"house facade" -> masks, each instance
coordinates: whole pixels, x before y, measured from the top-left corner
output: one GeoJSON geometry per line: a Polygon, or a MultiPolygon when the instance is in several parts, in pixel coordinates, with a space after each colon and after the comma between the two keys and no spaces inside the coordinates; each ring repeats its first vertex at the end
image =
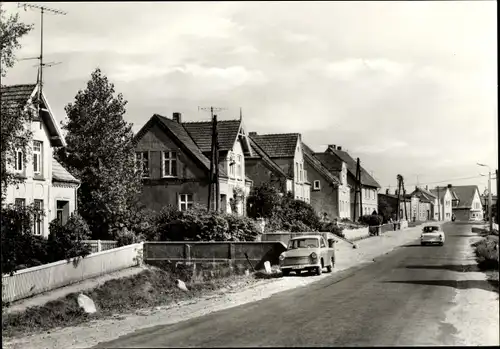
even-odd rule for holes
{"type": "MultiPolygon", "coordinates": [[[[174,113],[171,119],[155,114],[141,129],[134,138],[136,157],[136,168],[143,173],[143,187],[140,200],[145,206],[156,211],[161,210],[164,206],[171,205],[183,211],[197,204],[207,206],[209,195],[210,152],[211,148],[212,122],[200,122],[182,123],[181,113],[174,113]]],[[[245,175],[245,152],[251,152],[241,120],[218,121],[219,146],[219,163],[220,211],[227,213],[245,214],[246,201],[252,182],[245,175]]]]}
{"type": "Polygon", "coordinates": [[[446,187],[437,187],[430,192],[437,198],[437,206],[436,204],[437,211],[437,221],[451,221],[453,213],[452,205],[453,201],[453,197],[451,189],[451,184],[446,187]]]}
{"type": "Polygon", "coordinates": [[[16,153],[15,166],[7,166],[7,171],[11,172],[24,179],[23,183],[16,185],[10,185],[6,190],[6,203],[10,203],[24,206],[33,204],[44,211],[45,215],[35,220],[33,233],[40,236],[49,237],[49,222],[57,218],[62,224],[66,222],[70,215],[77,207],[77,192],[80,182],[65,169],[53,156],[54,147],[65,146],[64,138],[44,94],[41,94],[41,108],[40,115],[34,104],[38,91],[38,85],[15,85],[2,87],[1,94],[1,103],[14,109],[19,108],[32,113],[33,120],[24,126],[31,129],[33,135],[29,154],[25,154],[20,150],[16,153]],[[27,157],[26,164],[22,162],[22,157],[27,157]]]}
{"type": "MultiPolygon", "coordinates": [[[[398,200],[398,193],[396,189],[394,194],[390,193],[388,188],[385,193],[378,193],[378,208],[377,212],[384,217],[384,222],[388,222],[390,218],[394,221],[397,220],[398,200]]],[[[415,205],[415,203],[411,201],[419,198],[414,198],[407,194],[399,196],[399,219],[402,220],[407,219],[411,219],[412,205],[415,205]]]]}
{"type": "Polygon", "coordinates": [[[320,217],[324,217],[331,220],[334,219],[350,218],[350,189],[347,183],[347,169],[345,163],[341,161],[340,168],[335,173],[331,172],[319,159],[314,156],[314,153],[306,144],[302,143],[302,147],[305,161],[305,168],[307,172],[309,181],[311,182],[311,204],[320,217]]]}
{"type": "Polygon", "coordinates": [[[457,221],[480,221],[484,219],[483,210],[479,189],[476,185],[466,186],[453,186],[449,185],[449,190],[454,192],[456,199],[452,208],[453,213],[457,221]]]}
{"type": "Polygon", "coordinates": [[[295,199],[310,203],[310,195],[311,185],[308,180],[307,173],[304,167],[304,157],[302,148],[301,135],[297,133],[283,134],[271,134],[259,135],[255,132],[250,132],[249,135],[252,141],[256,143],[283,171],[288,176],[293,178],[291,185],[291,192],[295,199]]]}
{"type": "MultiPolygon", "coordinates": [[[[332,171],[340,168],[342,162],[345,163],[347,171],[347,184],[350,188],[350,218],[354,220],[354,198],[355,194],[354,190],[356,181],[356,171],[357,163],[346,151],[342,150],[342,146],[329,145],[325,152],[321,153],[315,153],[314,155],[332,171]]],[[[361,205],[357,211],[357,216],[362,215],[371,215],[374,211],[378,213],[378,191],[381,187],[376,180],[361,166],[361,205]]]]}
{"type": "Polygon", "coordinates": [[[411,215],[410,219],[414,221],[421,221],[438,220],[437,203],[437,197],[433,193],[428,190],[428,187],[424,188],[416,186],[414,191],[410,195],[412,199],[411,211],[411,215]]]}

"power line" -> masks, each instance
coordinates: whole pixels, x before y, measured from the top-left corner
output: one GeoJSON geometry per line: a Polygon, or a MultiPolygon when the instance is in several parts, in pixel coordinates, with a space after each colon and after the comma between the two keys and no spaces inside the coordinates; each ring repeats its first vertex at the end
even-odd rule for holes
{"type": "MultiPolygon", "coordinates": [[[[422,183],[415,183],[405,184],[409,186],[412,185],[421,185],[432,184],[436,184],[454,181],[461,180],[472,179],[484,177],[485,176],[471,176],[473,177],[468,177],[456,178],[438,181],[422,183]]],[[[388,188],[391,187],[390,185],[386,187],[388,188]]],[[[492,179],[496,179],[494,178],[492,177],[492,179]]]]}

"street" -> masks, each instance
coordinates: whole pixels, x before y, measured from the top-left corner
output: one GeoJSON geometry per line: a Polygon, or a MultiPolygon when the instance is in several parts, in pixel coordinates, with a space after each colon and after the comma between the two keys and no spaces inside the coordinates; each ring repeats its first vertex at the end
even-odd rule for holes
{"type": "Polygon", "coordinates": [[[443,226],[446,234],[445,246],[422,246],[416,241],[379,258],[370,265],[339,272],[310,285],[294,290],[283,292],[266,299],[171,325],[155,327],[135,332],[106,343],[100,343],[97,347],[199,347],[284,346],[366,346],[455,345],[457,329],[445,321],[447,311],[454,306],[455,289],[478,288],[492,291],[492,287],[487,281],[458,279],[456,274],[477,271],[474,260],[467,259],[462,252],[464,243],[471,234],[471,225],[448,223],[443,226]]]}

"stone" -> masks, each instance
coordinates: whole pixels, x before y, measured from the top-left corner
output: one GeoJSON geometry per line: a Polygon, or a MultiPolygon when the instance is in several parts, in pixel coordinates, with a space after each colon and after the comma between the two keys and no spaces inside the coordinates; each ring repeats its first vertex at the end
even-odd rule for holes
{"type": "Polygon", "coordinates": [[[89,297],[83,294],[79,294],[78,299],[77,297],[78,305],[87,313],[94,313],[97,311],[96,308],[94,301],[89,297]]]}
{"type": "Polygon", "coordinates": [[[185,283],[182,281],[178,279],[176,281],[176,286],[183,291],[187,292],[188,290],[188,289],[185,283]]]}
{"type": "Polygon", "coordinates": [[[271,274],[272,272],[271,265],[269,261],[265,261],[264,263],[264,267],[267,274],[271,274]]]}

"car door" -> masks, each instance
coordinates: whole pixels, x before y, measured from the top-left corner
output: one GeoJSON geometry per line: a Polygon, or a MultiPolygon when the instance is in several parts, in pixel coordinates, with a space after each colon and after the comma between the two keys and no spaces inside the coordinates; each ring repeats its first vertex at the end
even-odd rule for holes
{"type": "Polygon", "coordinates": [[[322,258],[323,258],[325,264],[325,266],[328,260],[328,249],[325,241],[323,237],[321,237],[320,240],[320,253],[322,258]]]}

